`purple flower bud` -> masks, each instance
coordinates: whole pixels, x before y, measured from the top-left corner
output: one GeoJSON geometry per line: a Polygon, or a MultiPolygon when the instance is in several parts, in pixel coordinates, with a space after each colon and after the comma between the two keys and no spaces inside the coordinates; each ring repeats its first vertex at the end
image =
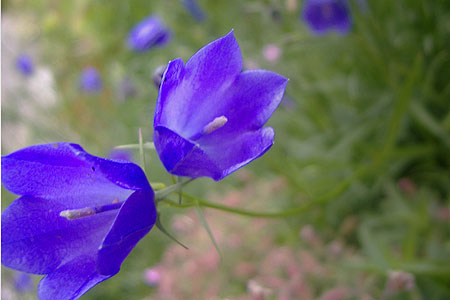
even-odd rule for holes
{"type": "Polygon", "coordinates": [[[102,80],[99,73],[97,69],[93,67],[86,67],[82,72],[80,76],[80,87],[82,91],[89,93],[97,93],[101,91],[103,86],[102,80]]]}
{"type": "Polygon", "coordinates": [[[134,26],[128,36],[128,44],[129,48],[135,51],[139,52],[143,52],[155,47],[160,47],[166,45],[170,40],[172,35],[171,32],[163,23],[158,17],[151,15],[138,23],[138,24],[134,26]]]}
{"type": "Polygon", "coordinates": [[[184,6],[189,13],[196,21],[200,22],[200,23],[205,21],[206,19],[206,14],[199,4],[198,4],[196,0],[183,0],[182,2],[184,6]]]}
{"type": "Polygon", "coordinates": [[[22,54],[18,56],[16,60],[16,66],[19,71],[24,75],[28,75],[27,76],[32,74],[34,70],[33,62],[30,56],[26,54],[22,54]]]}
{"type": "Polygon", "coordinates": [[[193,178],[205,176],[219,180],[264,154],[273,144],[274,130],[270,127],[263,127],[280,103],[288,80],[278,74],[264,70],[248,70],[241,72],[243,65],[239,46],[232,32],[212,42],[201,49],[185,64],[180,58],[169,62],[163,77],[156,106],[154,122],[154,143],[159,156],[167,170],[174,175],[185,176],[193,178]]]}
{"type": "Polygon", "coordinates": [[[166,65],[161,65],[163,66],[159,66],[154,72],[152,76],[152,79],[154,84],[157,89],[159,89],[161,83],[162,77],[166,68],[166,65]]]}
{"type": "Polygon", "coordinates": [[[157,215],[154,200],[154,193],[140,167],[130,162],[122,162],[105,159],[91,155],[78,145],[66,143],[55,143],[31,146],[1,157],[1,179],[5,188],[11,192],[20,196],[1,213],[1,234],[2,264],[7,267],[29,273],[46,275],[41,279],[38,289],[39,299],[77,299],[97,284],[117,274],[123,261],[138,242],[148,233],[155,223],[157,215]]]}
{"type": "Polygon", "coordinates": [[[328,31],[333,30],[341,34],[347,34],[350,30],[352,25],[351,16],[347,0],[306,0],[303,7],[302,16],[303,21],[306,23],[312,33],[318,35],[326,34],[328,31]]]}

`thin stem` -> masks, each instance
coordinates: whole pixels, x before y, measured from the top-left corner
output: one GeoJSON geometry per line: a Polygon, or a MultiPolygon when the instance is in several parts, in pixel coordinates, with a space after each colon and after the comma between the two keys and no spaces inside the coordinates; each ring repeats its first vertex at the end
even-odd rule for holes
{"type": "Polygon", "coordinates": [[[388,124],[386,140],[383,149],[380,154],[377,161],[380,166],[385,163],[387,158],[389,157],[395,146],[396,141],[400,132],[401,122],[408,110],[412,92],[413,92],[415,82],[417,81],[419,76],[422,65],[423,56],[417,56],[411,71],[407,78],[406,78],[403,86],[399,87],[394,83],[391,84],[392,88],[396,89],[396,99],[390,119],[388,124]]]}
{"type": "Polygon", "coordinates": [[[308,211],[311,207],[325,203],[345,192],[353,180],[366,173],[370,168],[363,167],[357,171],[351,176],[322,197],[312,200],[297,207],[279,212],[261,212],[232,207],[216,203],[213,203],[206,200],[183,193],[184,197],[192,202],[183,204],[179,204],[171,200],[165,199],[164,202],[173,207],[182,208],[195,207],[197,202],[200,206],[207,207],[232,213],[250,217],[273,218],[281,218],[294,216],[302,214],[308,211]]]}
{"type": "MultiPolygon", "coordinates": [[[[113,148],[118,149],[140,149],[140,144],[126,144],[124,145],[119,145],[113,148]]],[[[146,142],[142,145],[144,149],[155,150],[155,147],[153,142],[146,142]]]]}
{"type": "Polygon", "coordinates": [[[142,129],[140,127],[138,132],[139,138],[139,147],[140,157],[142,168],[145,174],[146,174],[146,172],[145,165],[146,167],[145,155],[143,145],[142,129]]]}
{"type": "Polygon", "coordinates": [[[150,182],[150,184],[153,190],[156,191],[162,190],[166,188],[166,185],[164,183],[156,182],[150,182]]]}
{"type": "Polygon", "coordinates": [[[169,195],[174,192],[181,190],[182,187],[187,184],[193,181],[196,178],[190,178],[189,180],[182,182],[177,183],[159,191],[156,191],[155,194],[155,199],[157,202],[162,200],[166,198],[169,195]]]}

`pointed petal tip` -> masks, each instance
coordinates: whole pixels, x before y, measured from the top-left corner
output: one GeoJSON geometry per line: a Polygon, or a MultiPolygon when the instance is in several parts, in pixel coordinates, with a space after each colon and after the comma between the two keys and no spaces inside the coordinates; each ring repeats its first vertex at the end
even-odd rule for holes
{"type": "Polygon", "coordinates": [[[228,39],[233,40],[236,44],[237,42],[234,32],[234,28],[232,28],[227,34],[218,39],[219,40],[224,39],[228,39]]]}

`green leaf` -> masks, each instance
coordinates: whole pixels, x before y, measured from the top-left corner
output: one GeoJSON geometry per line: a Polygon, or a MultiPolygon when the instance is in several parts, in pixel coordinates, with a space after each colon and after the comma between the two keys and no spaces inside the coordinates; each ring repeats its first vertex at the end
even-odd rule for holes
{"type": "Polygon", "coordinates": [[[199,217],[203,227],[204,227],[208,234],[221,260],[223,259],[221,252],[217,243],[209,226],[203,214],[203,212],[198,201],[195,201],[196,206],[195,204],[196,211],[199,217]]]}

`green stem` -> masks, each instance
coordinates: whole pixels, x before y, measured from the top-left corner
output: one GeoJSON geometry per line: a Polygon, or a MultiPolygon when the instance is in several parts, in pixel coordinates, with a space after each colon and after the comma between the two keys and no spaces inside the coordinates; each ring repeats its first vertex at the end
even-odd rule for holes
{"type": "Polygon", "coordinates": [[[145,155],[143,145],[143,141],[142,130],[140,127],[138,132],[139,140],[139,147],[140,157],[142,168],[145,174],[146,174],[146,166],[145,155]]]}
{"type": "Polygon", "coordinates": [[[391,117],[389,121],[387,132],[386,140],[383,149],[378,158],[378,164],[381,165],[385,163],[387,158],[389,157],[394,147],[400,131],[400,126],[403,119],[408,109],[411,96],[415,83],[418,79],[422,65],[423,56],[417,56],[409,76],[405,80],[405,84],[401,87],[397,87],[396,82],[391,83],[392,88],[397,89],[396,94],[396,99],[391,117]]]}
{"type": "Polygon", "coordinates": [[[201,206],[246,216],[250,217],[273,218],[281,218],[294,216],[302,214],[306,212],[311,208],[317,205],[325,203],[345,192],[353,180],[366,173],[370,168],[362,168],[355,172],[355,173],[322,197],[312,200],[297,207],[279,212],[261,212],[232,207],[216,203],[210,202],[206,200],[183,193],[184,197],[192,202],[184,204],[179,204],[173,201],[164,198],[164,202],[173,207],[182,208],[194,207],[197,203],[201,206]]]}
{"type": "MultiPolygon", "coordinates": [[[[120,145],[113,148],[117,149],[140,149],[140,144],[126,144],[124,145],[120,145]]],[[[155,147],[153,142],[146,142],[142,144],[142,145],[144,149],[155,150],[155,147]]]]}
{"type": "Polygon", "coordinates": [[[164,200],[167,196],[174,192],[179,191],[180,191],[183,186],[193,181],[196,178],[190,178],[189,180],[175,184],[171,185],[166,188],[155,192],[155,199],[157,202],[160,201],[164,200]]]}

